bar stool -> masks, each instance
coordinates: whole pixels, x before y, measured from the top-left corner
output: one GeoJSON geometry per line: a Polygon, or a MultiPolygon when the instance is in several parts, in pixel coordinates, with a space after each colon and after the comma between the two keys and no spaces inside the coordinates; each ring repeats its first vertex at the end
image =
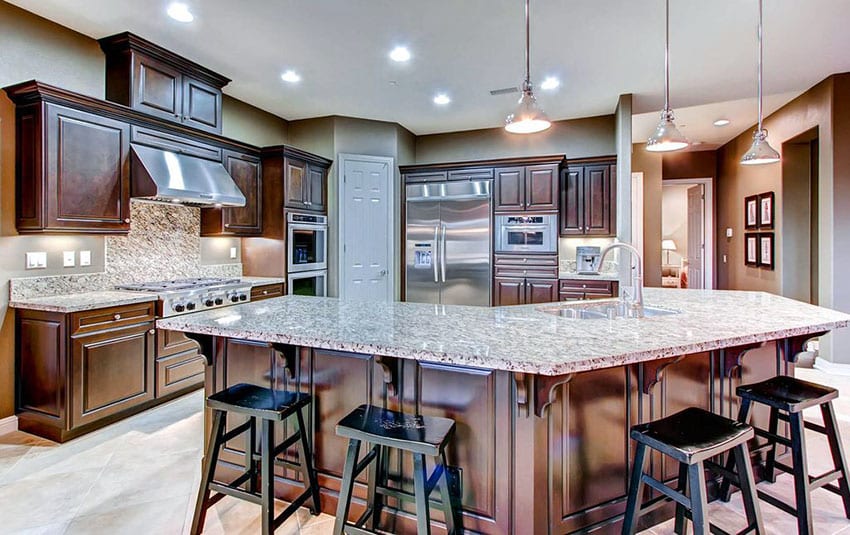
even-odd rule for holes
{"type": "Polygon", "coordinates": [[[638,517],[661,506],[669,499],[676,502],[675,533],[684,534],[686,516],[692,518],[695,535],[726,532],[709,523],[707,513],[707,492],[705,482],[704,464],[711,464],[707,459],[730,450],[742,477],[738,483],[744,495],[744,504],[748,526],[737,535],[754,531],[760,535],[765,534],[756,495],[747,442],[755,434],[750,426],[698,408],[691,407],[662,419],[631,427],[631,438],[637,442],[635,458],[630,478],[629,492],[622,533],[632,535],[636,532],[638,517]],[[645,472],[648,459],[647,448],[651,448],[678,461],[679,465],[677,488],[673,489],[645,472]],[[640,504],[644,483],[662,495],[650,501],[644,507],[640,504]]]}
{"type": "Polygon", "coordinates": [[[191,531],[193,535],[202,532],[207,509],[227,495],[261,505],[262,513],[262,533],[266,535],[271,533],[309,499],[313,502],[309,507],[312,515],[319,515],[320,509],[318,481],[311,462],[312,455],[305,428],[303,411],[311,402],[311,396],[298,392],[280,391],[247,384],[238,384],[207,397],[207,406],[213,410],[213,420],[211,437],[205,455],[201,481],[191,531]],[[274,512],[274,464],[293,466],[300,469],[306,489],[276,518],[274,512]],[[245,471],[230,483],[214,481],[214,475],[221,448],[230,440],[246,432],[245,461],[245,471]],[[296,431],[275,447],[274,422],[282,422],[294,416],[296,431]],[[227,412],[247,415],[249,420],[232,430],[225,432],[227,412]],[[299,464],[275,458],[297,442],[298,446],[299,464]],[[260,455],[255,450],[257,420],[261,420],[260,455]],[[258,463],[261,490],[257,492],[258,463]],[[247,490],[239,487],[247,483],[247,490]]]}
{"type": "Polygon", "coordinates": [[[417,534],[421,535],[430,534],[429,497],[435,486],[439,485],[441,497],[439,505],[445,516],[446,527],[449,534],[460,533],[447,475],[445,448],[454,432],[455,422],[447,418],[412,415],[368,405],[361,405],[341,420],[336,427],[337,435],[349,438],[348,452],[344,468],[337,512],[333,533],[337,535],[344,533],[361,534],[376,533],[385,496],[416,502],[417,534]],[[387,462],[390,448],[413,453],[414,470],[414,494],[387,486],[388,473],[387,462]],[[367,509],[359,519],[353,523],[347,522],[355,478],[369,465],[367,509]],[[374,446],[358,463],[361,441],[367,441],[374,446]],[[429,477],[426,473],[425,455],[435,458],[436,467],[429,477]],[[366,520],[370,520],[370,529],[364,528],[366,520]]]}
{"type": "MultiPolygon", "coordinates": [[[[755,434],[768,440],[766,444],[752,451],[767,451],[764,474],[766,481],[775,482],[775,468],[794,476],[796,508],[763,491],[758,491],[759,498],[784,511],[797,517],[799,534],[813,534],[811,503],[811,491],[821,487],[841,496],[846,516],[850,519],[850,487],[848,483],[847,465],[831,400],[838,398],[838,390],[788,376],[778,376],[758,383],[739,386],[735,392],[742,399],[738,420],[744,423],[749,422],[753,402],[770,406],[769,430],[755,428],[755,434]],[[826,435],[830,448],[834,469],[816,477],[809,476],[807,462],[805,428],[826,435]],[[802,410],[819,405],[823,416],[824,426],[804,421],[802,410]],[[776,447],[778,443],[791,448],[792,467],[776,461],[776,447]],[[790,440],[778,434],[778,420],[790,423],[790,440]],[[831,484],[837,480],[838,486],[831,484]]],[[[721,484],[721,498],[728,502],[730,496],[728,476],[721,484]]]]}

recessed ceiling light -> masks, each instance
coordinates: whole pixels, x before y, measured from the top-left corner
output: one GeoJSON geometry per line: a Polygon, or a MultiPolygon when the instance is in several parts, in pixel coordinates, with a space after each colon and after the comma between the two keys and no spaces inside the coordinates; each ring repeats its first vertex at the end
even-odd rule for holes
{"type": "Polygon", "coordinates": [[[292,70],[287,70],[281,75],[281,79],[286,82],[293,83],[299,82],[301,80],[301,76],[292,70]]]}
{"type": "Polygon", "coordinates": [[[443,93],[439,93],[433,98],[433,102],[438,105],[446,105],[450,103],[451,101],[450,97],[447,94],[443,93]]]}
{"type": "Polygon", "coordinates": [[[193,21],[194,17],[185,3],[177,2],[172,2],[167,9],[167,14],[173,19],[179,22],[187,23],[193,21]]]}
{"type": "Polygon", "coordinates": [[[409,49],[403,46],[397,46],[390,52],[389,56],[393,61],[400,62],[405,62],[411,59],[411,54],[409,49]]]}
{"type": "Polygon", "coordinates": [[[718,119],[713,122],[713,125],[719,127],[725,126],[730,124],[731,122],[730,120],[726,119],[718,119]]]}
{"type": "Polygon", "coordinates": [[[553,76],[549,76],[543,80],[540,86],[542,90],[554,90],[560,86],[560,82],[558,78],[553,76]]]}

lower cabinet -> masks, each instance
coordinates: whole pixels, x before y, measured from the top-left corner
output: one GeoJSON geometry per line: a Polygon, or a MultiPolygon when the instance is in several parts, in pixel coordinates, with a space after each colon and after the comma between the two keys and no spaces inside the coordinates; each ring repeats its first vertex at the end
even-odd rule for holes
{"type": "Polygon", "coordinates": [[[558,301],[558,279],[501,278],[497,276],[494,280],[494,306],[505,306],[523,304],[547,303],[558,301]]]}
{"type": "Polygon", "coordinates": [[[617,296],[619,292],[619,285],[618,281],[577,279],[561,279],[559,285],[559,296],[561,301],[612,298],[617,296]]]}
{"type": "Polygon", "coordinates": [[[161,330],[157,330],[156,371],[156,397],[161,398],[181,391],[199,388],[203,385],[205,364],[205,357],[199,353],[198,344],[185,336],[183,332],[161,330]]]}

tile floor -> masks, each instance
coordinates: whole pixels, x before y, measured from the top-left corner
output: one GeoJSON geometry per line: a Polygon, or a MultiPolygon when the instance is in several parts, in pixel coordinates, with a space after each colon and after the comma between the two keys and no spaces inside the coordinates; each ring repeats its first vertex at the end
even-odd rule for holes
{"type": "MultiPolygon", "coordinates": [[[[163,406],[65,444],[61,446],[20,432],[0,437],[0,533],[51,534],[175,534],[187,532],[190,525],[195,493],[199,480],[202,439],[202,393],[196,392],[163,406]]],[[[226,497],[211,510],[208,516],[206,533],[246,534],[259,532],[260,524],[256,506],[226,497]]],[[[820,535],[850,534],[850,520],[844,518],[839,496],[819,489],[814,498],[815,532],[820,535]]],[[[839,388],[843,394],[836,404],[846,449],[850,453],[850,377],[829,376],[815,370],[800,370],[799,377],[839,388]]],[[[326,514],[315,518],[303,509],[275,532],[282,535],[330,534],[334,519],[326,514]]],[[[740,498],[728,504],[716,502],[710,505],[712,518],[719,526],[735,532],[745,523],[740,498]]],[[[797,533],[794,518],[763,502],[762,509],[768,533],[797,533]]],[[[831,467],[825,440],[816,434],[810,440],[810,468],[819,473],[831,467]]],[[[775,485],[763,485],[786,500],[794,495],[790,476],[782,475],[775,485]]],[[[665,535],[672,532],[672,521],[645,531],[647,535],[665,535]]],[[[817,422],[820,418],[819,411],[806,416],[817,422]]]]}

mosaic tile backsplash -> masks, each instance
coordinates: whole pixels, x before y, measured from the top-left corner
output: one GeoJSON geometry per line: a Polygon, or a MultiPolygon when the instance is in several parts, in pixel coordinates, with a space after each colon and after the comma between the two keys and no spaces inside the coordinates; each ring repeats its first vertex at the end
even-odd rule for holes
{"type": "Polygon", "coordinates": [[[240,277],[242,270],[241,264],[201,265],[200,212],[198,208],[131,201],[131,228],[129,234],[120,236],[107,236],[105,268],[103,273],[20,278],[10,280],[10,300],[25,299],[34,297],[110,289],[118,284],[192,277],[240,277]]]}

